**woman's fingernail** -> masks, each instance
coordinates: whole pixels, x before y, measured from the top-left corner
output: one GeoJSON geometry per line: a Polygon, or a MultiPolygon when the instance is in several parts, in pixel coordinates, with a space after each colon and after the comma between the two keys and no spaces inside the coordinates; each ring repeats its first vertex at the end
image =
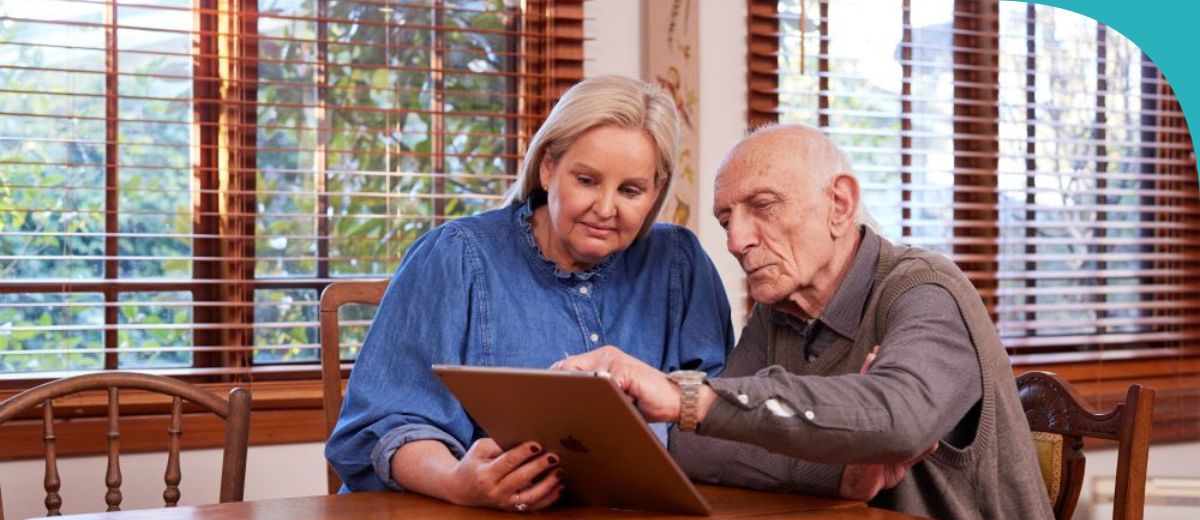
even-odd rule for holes
{"type": "Polygon", "coordinates": [[[541,451],[541,447],[535,444],[530,446],[530,449],[532,453],[538,453],[541,451]]]}
{"type": "Polygon", "coordinates": [[[559,463],[559,459],[554,455],[550,455],[547,460],[549,464],[553,465],[559,463]]]}

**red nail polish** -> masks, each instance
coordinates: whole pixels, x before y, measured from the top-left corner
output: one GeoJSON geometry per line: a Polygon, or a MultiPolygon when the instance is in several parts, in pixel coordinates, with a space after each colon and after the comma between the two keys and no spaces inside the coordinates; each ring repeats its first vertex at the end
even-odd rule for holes
{"type": "Polygon", "coordinates": [[[554,465],[554,464],[558,464],[559,460],[555,455],[550,455],[547,460],[549,464],[554,465]]]}
{"type": "Polygon", "coordinates": [[[530,449],[532,453],[538,453],[541,451],[541,447],[535,444],[530,446],[530,449]]]}

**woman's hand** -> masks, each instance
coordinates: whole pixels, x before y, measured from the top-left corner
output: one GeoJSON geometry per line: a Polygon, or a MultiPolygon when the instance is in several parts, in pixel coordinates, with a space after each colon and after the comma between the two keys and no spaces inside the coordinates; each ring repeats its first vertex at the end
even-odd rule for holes
{"type": "Polygon", "coordinates": [[[491,438],[484,438],[475,442],[463,457],[450,469],[446,499],[459,505],[480,506],[512,511],[536,511],[552,505],[560,496],[563,489],[562,478],[562,469],[557,467],[560,459],[552,453],[542,453],[542,448],[536,442],[526,442],[504,452],[491,438]]]}
{"type": "Polygon", "coordinates": [[[505,453],[491,438],[484,438],[475,442],[461,460],[456,458],[442,442],[434,440],[416,440],[403,445],[394,453],[390,462],[393,479],[404,489],[441,499],[455,504],[482,507],[489,507],[510,511],[532,511],[548,507],[558,499],[563,489],[558,457],[551,453],[543,453],[542,447],[533,442],[526,442],[505,453]]]}

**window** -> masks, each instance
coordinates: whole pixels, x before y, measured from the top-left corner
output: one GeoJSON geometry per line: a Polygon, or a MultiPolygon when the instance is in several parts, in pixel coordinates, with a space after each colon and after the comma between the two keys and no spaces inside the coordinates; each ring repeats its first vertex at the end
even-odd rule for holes
{"type": "Polygon", "coordinates": [[[1136,45],[1103,24],[1068,11],[1026,3],[989,0],[894,0],[870,3],[871,16],[861,16],[867,0],[751,1],[749,62],[750,123],[797,122],[821,127],[848,152],[864,187],[864,197],[888,238],[941,252],[956,261],[976,285],[1019,372],[1029,369],[1053,370],[1067,377],[1098,406],[1110,406],[1131,382],[1146,383],[1160,390],[1155,429],[1157,439],[1178,439],[1200,435],[1200,420],[1195,415],[1200,387],[1192,369],[1200,353],[1193,344],[1200,333],[1200,307],[1196,294],[1200,273],[1200,230],[1196,163],[1189,132],[1169,84],[1136,45]]]}
{"type": "MultiPolygon", "coordinates": [[[[399,0],[49,0],[38,2],[0,1],[0,318],[0,378],[17,387],[70,372],[107,369],[151,369],[213,381],[263,379],[291,371],[317,376],[317,298],[331,280],[389,277],[412,240],[440,223],[496,206],[515,173],[523,147],[554,100],[582,75],[582,2],[399,0]]],[[[372,310],[350,309],[352,324],[364,330],[372,310]]]]}

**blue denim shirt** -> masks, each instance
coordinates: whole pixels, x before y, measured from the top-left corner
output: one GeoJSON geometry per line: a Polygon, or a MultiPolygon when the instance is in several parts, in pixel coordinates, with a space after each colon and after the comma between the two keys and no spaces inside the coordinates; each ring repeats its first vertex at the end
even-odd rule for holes
{"type": "Polygon", "coordinates": [[[733,342],[730,308],[716,269],[690,230],[676,226],[656,223],[649,235],[607,258],[590,271],[564,273],[538,251],[529,221],[535,202],[498,209],[445,224],[421,237],[411,248],[388,286],[351,375],[340,418],[324,452],[350,491],[400,489],[391,477],[390,457],[402,444],[418,440],[440,440],[460,459],[473,441],[485,436],[431,372],[433,363],[545,368],[560,359],[611,344],[664,371],[686,368],[718,373],[733,342]]]}

